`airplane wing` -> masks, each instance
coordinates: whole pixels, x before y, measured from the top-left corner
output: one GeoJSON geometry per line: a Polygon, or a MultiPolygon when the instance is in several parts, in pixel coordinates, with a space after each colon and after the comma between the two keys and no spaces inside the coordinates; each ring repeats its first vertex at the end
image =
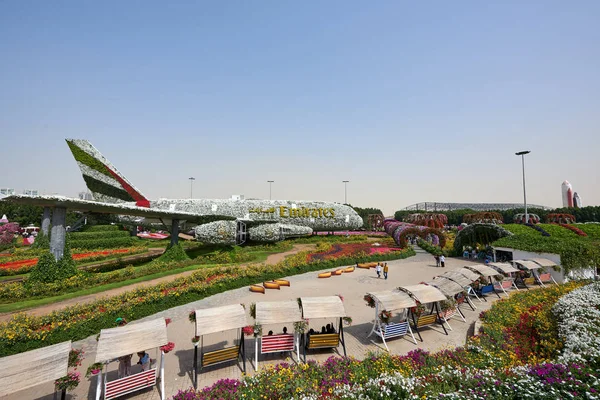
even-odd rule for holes
{"type": "Polygon", "coordinates": [[[133,204],[121,203],[108,203],[70,198],[62,196],[39,196],[17,195],[10,195],[0,200],[17,204],[45,207],[63,207],[73,211],[82,211],[103,213],[136,216],[150,218],[163,218],[184,220],[201,224],[217,221],[228,220],[236,220],[233,217],[220,215],[201,215],[194,213],[179,211],[174,211],[163,209],[140,207],[133,204]]]}

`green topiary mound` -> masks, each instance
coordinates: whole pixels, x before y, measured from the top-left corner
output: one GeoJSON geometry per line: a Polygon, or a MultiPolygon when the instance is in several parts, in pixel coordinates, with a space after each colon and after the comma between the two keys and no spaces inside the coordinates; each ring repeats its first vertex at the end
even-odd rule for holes
{"type": "Polygon", "coordinates": [[[78,270],[72,257],[70,247],[69,235],[66,236],[63,258],[58,261],[55,260],[54,256],[50,251],[46,252],[39,257],[38,262],[32,269],[27,282],[38,282],[49,283],[70,278],[78,273],[78,270]]]}

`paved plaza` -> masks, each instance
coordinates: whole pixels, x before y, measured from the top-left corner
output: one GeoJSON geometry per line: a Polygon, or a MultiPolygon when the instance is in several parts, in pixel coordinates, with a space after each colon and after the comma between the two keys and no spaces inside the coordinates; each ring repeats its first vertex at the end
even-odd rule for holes
{"type": "MultiPolygon", "coordinates": [[[[357,269],[353,272],[318,280],[316,271],[287,278],[291,283],[291,287],[283,287],[279,290],[267,290],[265,294],[249,292],[247,287],[215,295],[199,301],[165,311],[143,319],[146,320],[162,317],[173,319],[168,328],[169,340],[175,343],[175,350],[165,356],[165,388],[166,398],[170,398],[180,390],[192,386],[193,347],[191,340],[194,334],[194,325],[187,320],[190,310],[240,303],[245,304],[248,314],[250,303],[264,301],[294,300],[300,297],[334,295],[343,295],[346,312],[353,320],[352,325],[344,328],[348,355],[360,359],[371,353],[386,352],[385,348],[375,334],[368,338],[375,316],[375,310],[367,306],[362,297],[369,291],[391,290],[401,285],[410,285],[429,280],[447,270],[454,270],[473,263],[467,260],[448,258],[446,268],[436,268],[433,256],[418,249],[417,255],[407,259],[388,262],[390,267],[388,280],[378,279],[374,270],[357,269]]],[[[447,337],[439,324],[422,330],[424,342],[420,342],[416,334],[418,344],[414,345],[410,336],[389,340],[388,345],[392,354],[404,354],[419,347],[429,351],[435,351],[463,345],[480,312],[489,308],[496,296],[483,303],[475,300],[477,310],[473,311],[466,305],[461,307],[467,319],[467,324],[456,317],[449,322],[453,329],[447,337]]],[[[222,378],[240,378],[242,374],[241,365],[231,362],[205,369],[199,377],[199,387],[210,385],[222,378]]],[[[41,399],[53,399],[53,383],[47,383],[6,397],[2,400],[41,399]]],[[[79,387],[66,396],[72,399],[95,399],[96,389],[96,378],[87,379],[83,377],[79,387]]],[[[97,339],[93,336],[73,344],[73,348],[84,348],[85,359],[80,369],[83,375],[95,357],[97,339]]],[[[232,331],[204,336],[204,345],[210,350],[232,344],[236,334],[232,331]]],[[[258,368],[285,361],[296,362],[296,356],[272,354],[260,357],[258,368]]],[[[254,374],[254,337],[246,337],[247,373],[254,374]]],[[[122,397],[124,399],[161,399],[156,387],[122,397]]],[[[333,355],[339,355],[336,351],[325,350],[309,353],[306,358],[322,361],[333,355]]],[[[334,320],[310,320],[310,327],[317,330],[334,320]]],[[[109,367],[109,379],[116,379],[118,362],[113,362],[109,367]]],[[[263,326],[263,335],[272,329],[274,333],[281,333],[283,326],[263,326]]],[[[157,350],[149,350],[150,358],[158,358],[157,350]]],[[[134,364],[132,374],[141,368],[134,364]]],[[[293,324],[288,324],[287,329],[293,332],[293,324]]],[[[253,324],[253,319],[248,315],[249,324],[253,324]]],[[[138,361],[134,354],[133,363],[138,361]]],[[[341,345],[338,351],[343,355],[341,345]]]]}

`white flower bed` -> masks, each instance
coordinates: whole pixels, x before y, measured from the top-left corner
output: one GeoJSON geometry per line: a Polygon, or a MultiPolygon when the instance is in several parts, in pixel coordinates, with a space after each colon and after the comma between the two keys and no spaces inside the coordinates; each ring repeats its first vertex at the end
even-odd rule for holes
{"type": "Polygon", "coordinates": [[[558,360],[560,362],[575,362],[580,363],[591,359],[600,357],[600,282],[594,283],[577,289],[562,297],[554,306],[552,310],[558,320],[559,336],[564,340],[564,349],[558,360]]]}

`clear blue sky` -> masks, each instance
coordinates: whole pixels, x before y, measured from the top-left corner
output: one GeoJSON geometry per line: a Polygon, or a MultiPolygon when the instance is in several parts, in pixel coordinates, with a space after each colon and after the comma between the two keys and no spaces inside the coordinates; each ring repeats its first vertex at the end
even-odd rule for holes
{"type": "Polygon", "coordinates": [[[561,181],[568,179],[587,205],[600,203],[599,170],[600,78],[600,1],[431,2],[412,4],[408,2],[288,1],[255,2],[53,1],[0,1],[0,128],[5,172],[0,178],[0,187],[30,188],[73,196],[86,187],[63,139],[69,137],[89,139],[148,197],[189,197],[189,176],[195,176],[194,197],[223,198],[242,193],[249,197],[268,198],[268,180],[273,180],[273,198],[344,201],[343,180],[348,180],[348,201],[354,205],[380,207],[387,213],[419,201],[522,202],[521,167],[515,151],[533,150],[527,159],[528,201],[557,207],[561,204],[561,181]]]}

